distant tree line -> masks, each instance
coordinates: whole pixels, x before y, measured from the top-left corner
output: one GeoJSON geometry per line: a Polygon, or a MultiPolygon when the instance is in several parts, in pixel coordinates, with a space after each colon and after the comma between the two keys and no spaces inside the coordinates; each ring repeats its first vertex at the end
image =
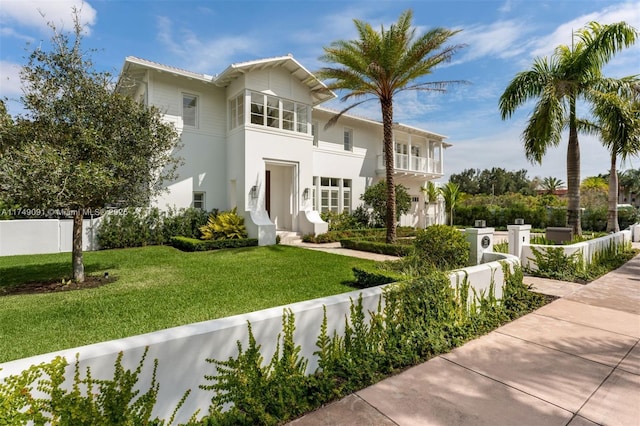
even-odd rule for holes
{"type": "Polygon", "coordinates": [[[503,168],[497,167],[482,170],[470,168],[464,170],[460,173],[451,175],[449,181],[458,185],[460,191],[467,194],[476,195],[480,194],[493,195],[502,195],[508,193],[519,193],[525,195],[534,195],[537,183],[530,181],[527,176],[527,170],[523,169],[516,171],[508,171],[503,168]]]}

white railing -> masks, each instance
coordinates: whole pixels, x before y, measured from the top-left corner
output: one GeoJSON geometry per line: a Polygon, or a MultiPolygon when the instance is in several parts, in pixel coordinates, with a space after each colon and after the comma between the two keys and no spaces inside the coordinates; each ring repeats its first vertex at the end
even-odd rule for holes
{"type": "MultiPolygon", "coordinates": [[[[395,153],[394,156],[394,169],[396,170],[423,173],[436,173],[441,174],[442,172],[440,161],[431,158],[421,157],[395,153]]],[[[385,168],[384,155],[378,155],[378,169],[381,170],[385,168]]]]}

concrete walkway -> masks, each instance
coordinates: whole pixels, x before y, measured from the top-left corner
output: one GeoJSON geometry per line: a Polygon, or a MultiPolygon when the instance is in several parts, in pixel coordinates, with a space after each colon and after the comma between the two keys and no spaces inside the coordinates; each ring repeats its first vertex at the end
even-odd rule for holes
{"type": "Polygon", "coordinates": [[[326,406],[291,423],[298,426],[317,425],[566,425],[576,426],[599,425],[640,426],[640,254],[622,267],[585,286],[524,277],[526,283],[533,284],[539,291],[555,294],[561,298],[476,340],[326,406]]]}

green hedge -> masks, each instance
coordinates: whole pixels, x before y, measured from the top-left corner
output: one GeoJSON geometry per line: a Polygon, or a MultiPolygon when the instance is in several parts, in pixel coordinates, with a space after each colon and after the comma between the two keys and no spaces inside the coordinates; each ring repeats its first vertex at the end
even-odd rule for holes
{"type": "Polygon", "coordinates": [[[359,239],[341,239],[340,242],[342,247],[350,249],[395,256],[406,256],[411,255],[414,251],[414,247],[411,245],[395,244],[389,244],[385,243],[359,239]]]}
{"type": "MultiPolygon", "coordinates": [[[[330,231],[326,233],[315,236],[312,234],[307,234],[302,237],[304,242],[315,243],[324,243],[337,242],[343,239],[361,238],[386,237],[386,228],[365,228],[363,229],[354,229],[348,230],[330,231]]],[[[412,227],[396,227],[396,236],[400,238],[409,237],[414,237],[418,231],[412,227]]]]}
{"type": "Polygon", "coordinates": [[[252,246],[258,246],[258,239],[247,238],[245,239],[215,240],[202,240],[185,237],[178,236],[172,237],[171,242],[172,246],[180,250],[189,252],[214,250],[226,248],[236,248],[252,246]]]}
{"type": "Polygon", "coordinates": [[[354,267],[352,268],[355,278],[355,286],[359,288],[367,288],[386,284],[406,280],[408,277],[396,272],[381,269],[376,265],[372,265],[368,267],[354,267]]]}

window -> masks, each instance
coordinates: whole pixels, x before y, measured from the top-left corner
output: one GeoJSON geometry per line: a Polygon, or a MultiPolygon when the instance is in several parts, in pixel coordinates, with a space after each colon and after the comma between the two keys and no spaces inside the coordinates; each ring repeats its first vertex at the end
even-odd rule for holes
{"type": "MultiPolygon", "coordinates": [[[[322,177],[320,179],[320,211],[325,212],[329,211],[337,213],[342,212],[340,211],[349,213],[351,210],[351,189],[352,183],[351,179],[346,179],[322,177]]],[[[314,177],[314,209],[316,208],[315,203],[315,188],[318,182],[317,177],[314,177]]]]}
{"type": "Polygon", "coordinates": [[[182,114],[183,124],[186,126],[197,127],[197,96],[189,94],[183,94],[183,101],[182,114]]]}
{"type": "Polygon", "coordinates": [[[301,133],[308,133],[308,109],[307,105],[301,104],[296,104],[296,115],[297,131],[301,133]]]}
{"type": "Polygon", "coordinates": [[[347,151],[352,151],[353,149],[353,130],[345,127],[344,132],[344,150],[347,151]]]}
{"type": "Polygon", "coordinates": [[[318,134],[318,123],[319,122],[315,121],[312,123],[311,132],[312,130],[313,140],[313,146],[318,146],[319,135],[318,134]]]}
{"type": "Polygon", "coordinates": [[[229,107],[230,115],[229,113],[230,121],[230,129],[235,128],[244,124],[244,93],[242,93],[234,98],[230,100],[230,109],[229,107]]]}
{"type": "Polygon", "coordinates": [[[205,210],[205,193],[203,192],[194,192],[193,195],[193,208],[199,209],[201,210],[205,210]]]}
{"type": "Polygon", "coordinates": [[[279,99],[275,97],[271,96],[267,96],[267,126],[271,127],[280,128],[279,117],[280,113],[279,104],[279,99]]]}
{"type": "Polygon", "coordinates": [[[294,103],[290,101],[286,101],[282,100],[282,109],[283,113],[282,120],[282,129],[287,130],[293,131],[295,124],[295,118],[294,103]]]}
{"type": "Polygon", "coordinates": [[[251,124],[265,125],[264,114],[265,110],[264,105],[264,95],[259,93],[251,92],[251,124]]]}

